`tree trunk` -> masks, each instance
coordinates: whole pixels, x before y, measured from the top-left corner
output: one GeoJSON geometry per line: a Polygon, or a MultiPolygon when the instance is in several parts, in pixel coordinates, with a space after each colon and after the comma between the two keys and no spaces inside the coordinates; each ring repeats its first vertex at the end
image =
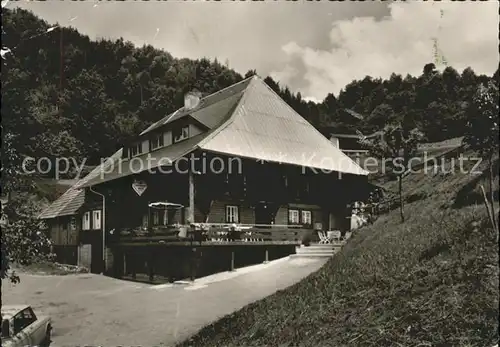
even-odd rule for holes
{"type": "Polygon", "coordinates": [[[402,175],[399,175],[398,178],[398,187],[399,195],[400,211],[401,221],[402,223],[405,221],[404,212],[403,198],[402,191],[402,179],[403,179],[402,175]]]}
{"type": "Polygon", "coordinates": [[[489,177],[489,195],[490,201],[491,211],[493,218],[493,220],[496,224],[497,215],[496,217],[494,202],[494,180],[493,159],[493,153],[491,153],[488,158],[489,172],[488,179],[489,177]]]}
{"type": "Polygon", "coordinates": [[[494,180],[493,175],[493,171],[492,154],[490,154],[488,158],[489,174],[488,176],[489,180],[489,193],[490,203],[493,204],[494,200],[494,189],[493,184],[494,180]]]}

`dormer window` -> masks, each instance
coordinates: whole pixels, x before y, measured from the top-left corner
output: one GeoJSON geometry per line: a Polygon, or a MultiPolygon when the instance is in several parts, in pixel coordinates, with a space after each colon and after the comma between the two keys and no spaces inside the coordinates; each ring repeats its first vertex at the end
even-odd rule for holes
{"type": "Polygon", "coordinates": [[[164,138],[162,133],[160,134],[154,135],[154,136],[150,141],[150,147],[151,151],[152,151],[159,148],[164,146],[164,138]]]}
{"type": "Polygon", "coordinates": [[[132,157],[142,154],[142,145],[140,142],[132,145],[129,149],[129,156],[132,157]]]}
{"type": "Polygon", "coordinates": [[[179,127],[173,130],[173,142],[176,143],[188,138],[189,136],[189,126],[182,126],[184,127],[179,127]]]}

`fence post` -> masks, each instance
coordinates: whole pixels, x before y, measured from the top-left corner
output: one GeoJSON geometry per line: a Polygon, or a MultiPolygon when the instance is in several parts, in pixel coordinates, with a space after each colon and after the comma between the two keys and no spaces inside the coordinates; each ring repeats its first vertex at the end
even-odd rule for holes
{"type": "Polygon", "coordinates": [[[231,252],[231,266],[230,271],[234,271],[234,266],[235,254],[233,249],[231,252]]]}
{"type": "Polygon", "coordinates": [[[151,250],[151,254],[149,256],[148,263],[149,281],[152,283],[154,280],[154,270],[153,266],[154,256],[154,250],[151,250]]]}
{"type": "Polygon", "coordinates": [[[136,272],[137,260],[134,260],[134,259],[133,255],[131,258],[132,262],[131,264],[132,277],[135,281],[136,278],[136,272]]]}
{"type": "Polygon", "coordinates": [[[266,249],[265,252],[265,258],[264,263],[268,263],[269,262],[268,258],[269,260],[268,253],[268,249],[266,249]]]}
{"type": "Polygon", "coordinates": [[[193,281],[194,282],[196,278],[196,256],[197,256],[196,252],[197,252],[196,248],[191,248],[190,266],[190,270],[191,276],[190,274],[191,281],[193,281]]]}
{"type": "Polygon", "coordinates": [[[123,255],[123,272],[122,276],[126,276],[127,275],[127,271],[126,256],[126,252],[124,252],[123,255]]]}

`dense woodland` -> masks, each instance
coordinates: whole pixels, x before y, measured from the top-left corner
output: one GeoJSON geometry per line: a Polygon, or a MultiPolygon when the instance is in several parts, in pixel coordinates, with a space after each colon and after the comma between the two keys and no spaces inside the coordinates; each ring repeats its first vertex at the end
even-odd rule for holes
{"type": "MultiPolygon", "coordinates": [[[[177,58],[150,45],[138,47],[122,39],[93,41],[72,28],[48,30],[50,25],[26,10],[2,10],[2,46],[12,50],[2,61],[2,104],[1,108],[4,146],[9,146],[19,154],[33,156],[88,158],[87,164],[95,164],[103,157],[111,155],[116,149],[150,124],[182,106],[184,93],[195,87],[208,95],[255,73],[249,70],[244,77],[216,60],[202,59],[194,60],[177,58]],[[11,142],[5,145],[6,134],[11,142]]],[[[466,108],[479,84],[494,78],[498,85],[499,75],[498,69],[494,76],[478,75],[469,67],[460,73],[450,66],[439,72],[433,63],[425,65],[420,76],[403,76],[394,74],[388,79],[367,77],[352,81],[336,96],[330,93],[320,104],[304,101],[299,93],[294,93],[268,76],[264,81],[300,114],[322,131],[349,132],[357,129],[366,133],[376,131],[389,121],[398,120],[412,127],[416,126],[422,130],[428,141],[438,141],[462,135],[467,121],[466,108]],[[360,119],[355,117],[356,113],[364,116],[360,119]]]]}

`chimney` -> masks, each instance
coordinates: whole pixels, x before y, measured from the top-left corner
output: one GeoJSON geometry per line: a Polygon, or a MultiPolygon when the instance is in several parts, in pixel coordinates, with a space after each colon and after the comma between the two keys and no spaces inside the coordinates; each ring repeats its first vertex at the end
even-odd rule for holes
{"type": "Polygon", "coordinates": [[[332,136],[331,135],[330,140],[335,147],[339,148],[339,139],[336,137],[332,136]]]}
{"type": "Polygon", "coordinates": [[[184,107],[186,110],[190,110],[196,108],[199,104],[201,97],[202,96],[200,92],[196,90],[194,90],[187,93],[184,98],[184,107]]]}

